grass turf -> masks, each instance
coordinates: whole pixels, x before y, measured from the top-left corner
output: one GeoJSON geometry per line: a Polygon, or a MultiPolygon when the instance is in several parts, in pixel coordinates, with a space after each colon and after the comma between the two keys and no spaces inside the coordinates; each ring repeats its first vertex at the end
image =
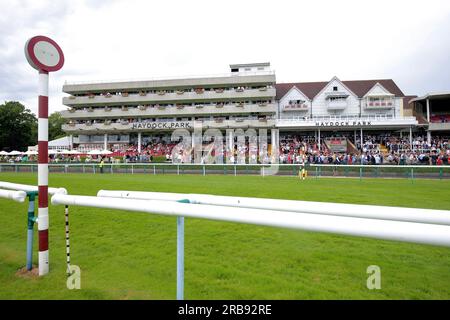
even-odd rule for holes
{"type": "MultiPolygon", "coordinates": [[[[450,248],[333,235],[186,218],[185,268],[185,298],[190,299],[450,299],[450,248]],[[366,268],[370,265],[380,265],[382,276],[382,290],[368,290],[366,268]]],[[[67,290],[66,285],[64,211],[62,206],[50,207],[50,275],[37,279],[26,279],[16,276],[16,271],[25,264],[27,205],[0,199],[0,299],[174,299],[176,288],[176,219],[172,217],[75,207],[70,208],[71,248],[72,263],[81,267],[81,290],[67,290]]],[[[56,187],[66,187],[71,194],[95,195],[99,189],[118,189],[172,192],[187,192],[260,197],[442,209],[450,210],[450,182],[437,180],[347,179],[311,179],[302,182],[293,177],[165,175],[51,174],[50,185],[56,187]]],[[[0,173],[0,180],[19,183],[36,184],[36,175],[24,173],[0,173]]],[[[37,243],[35,239],[34,261],[37,261],[37,243]]]]}

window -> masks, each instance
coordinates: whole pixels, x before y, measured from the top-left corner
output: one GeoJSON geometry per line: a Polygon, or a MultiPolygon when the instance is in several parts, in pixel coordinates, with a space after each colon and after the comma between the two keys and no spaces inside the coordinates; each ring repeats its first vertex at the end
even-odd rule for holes
{"type": "Polygon", "coordinates": [[[233,69],[231,69],[231,72],[237,72],[240,70],[236,68],[233,69]]]}
{"type": "Polygon", "coordinates": [[[330,101],[333,102],[342,101],[346,101],[346,97],[330,97],[330,101]]]}
{"type": "Polygon", "coordinates": [[[291,100],[290,99],[289,104],[303,104],[306,102],[303,100],[291,100]]]}
{"type": "Polygon", "coordinates": [[[251,68],[245,68],[245,71],[251,71],[251,68]]]}
{"type": "Polygon", "coordinates": [[[336,86],[334,86],[333,89],[334,92],[337,92],[338,91],[338,87],[336,86]]]}

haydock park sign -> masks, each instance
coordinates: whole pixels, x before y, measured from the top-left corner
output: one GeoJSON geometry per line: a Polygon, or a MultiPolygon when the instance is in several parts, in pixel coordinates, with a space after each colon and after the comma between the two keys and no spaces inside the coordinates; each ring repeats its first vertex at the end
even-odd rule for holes
{"type": "Polygon", "coordinates": [[[369,121],[356,120],[352,121],[316,121],[315,124],[316,126],[325,127],[339,127],[358,126],[356,127],[365,126],[371,126],[373,122],[369,121]]]}
{"type": "Polygon", "coordinates": [[[183,121],[179,122],[138,122],[132,123],[132,130],[139,129],[165,130],[184,129],[191,129],[193,128],[192,124],[188,121],[183,121]]]}

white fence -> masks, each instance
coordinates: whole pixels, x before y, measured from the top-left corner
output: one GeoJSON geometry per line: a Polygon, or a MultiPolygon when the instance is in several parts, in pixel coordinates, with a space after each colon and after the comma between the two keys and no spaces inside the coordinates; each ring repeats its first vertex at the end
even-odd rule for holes
{"type": "MultiPolygon", "coordinates": [[[[328,203],[242,197],[217,196],[202,194],[188,194],[130,191],[115,191],[101,190],[94,196],[67,195],[65,188],[50,188],[48,193],[53,194],[51,201],[52,205],[65,205],[66,225],[66,235],[68,235],[68,206],[83,206],[97,208],[132,211],[173,216],[177,216],[177,299],[184,299],[184,221],[185,217],[231,222],[336,234],[450,247],[450,211],[443,210],[420,209],[378,206],[328,203]]],[[[6,182],[0,182],[0,187],[21,191],[0,190],[0,197],[23,202],[27,192],[35,192],[37,187],[6,182]]],[[[27,264],[31,266],[32,246],[32,237],[28,237],[27,246],[27,264]]],[[[34,219],[34,204],[28,214],[34,219]]],[[[67,236],[67,253],[69,252],[67,236]]]]}
{"type": "Polygon", "coordinates": [[[182,300],[184,296],[184,221],[186,217],[294,229],[316,232],[321,232],[373,238],[436,245],[450,247],[450,211],[401,208],[376,206],[309,202],[205,195],[101,190],[96,197],[88,196],[78,196],[59,194],[54,195],[51,201],[53,205],[77,206],[132,211],[173,216],[177,216],[177,299],[182,300]]]}
{"type": "MultiPolygon", "coordinates": [[[[94,174],[102,172],[106,174],[124,173],[133,174],[138,173],[158,175],[159,174],[195,174],[204,175],[213,174],[238,175],[268,175],[270,164],[190,164],[154,163],[105,163],[102,169],[98,163],[54,163],[49,165],[50,172],[57,173],[92,173],[94,174]]],[[[323,164],[307,164],[306,167],[309,176],[316,178],[333,176],[344,177],[369,178],[387,177],[394,178],[423,178],[450,179],[450,166],[408,165],[345,165],[323,164]]],[[[0,164],[0,172],[37,172],[37,164],[24,164],[0,164]]],[[[272,166],[276,171],[276,175],[291,175],[296,176],[301,168],[301,164],[277,164],[272,166]]]]}

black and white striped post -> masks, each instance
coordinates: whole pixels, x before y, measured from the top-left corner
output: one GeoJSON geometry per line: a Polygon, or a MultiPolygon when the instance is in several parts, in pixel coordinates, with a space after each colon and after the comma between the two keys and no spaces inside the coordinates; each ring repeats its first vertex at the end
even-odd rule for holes
{"type": "Polygon", "coordinates": [[[35,36],[27,41],[25,45],[25,55],[30,65],[35,69],[39,71],[39,86],[38,109],[38,208],[39,259],[39,276],[46,275],[49,271],[48,228],[49,224],[48,207],[48,90],[49,72],[57,71],[62,68],[64,61],[64,56],[62,51],[58,44],[50,38],[43,36],[35,36]]]}
{"type": "Polygon", "coordinates": [[[65,225],[66,245],[66,252],[67,272],[67,276],[70,276],[71,272],[70,271],[70,248],[69,229],[69,208],[67,204],[65,207],[65,225]]]}

